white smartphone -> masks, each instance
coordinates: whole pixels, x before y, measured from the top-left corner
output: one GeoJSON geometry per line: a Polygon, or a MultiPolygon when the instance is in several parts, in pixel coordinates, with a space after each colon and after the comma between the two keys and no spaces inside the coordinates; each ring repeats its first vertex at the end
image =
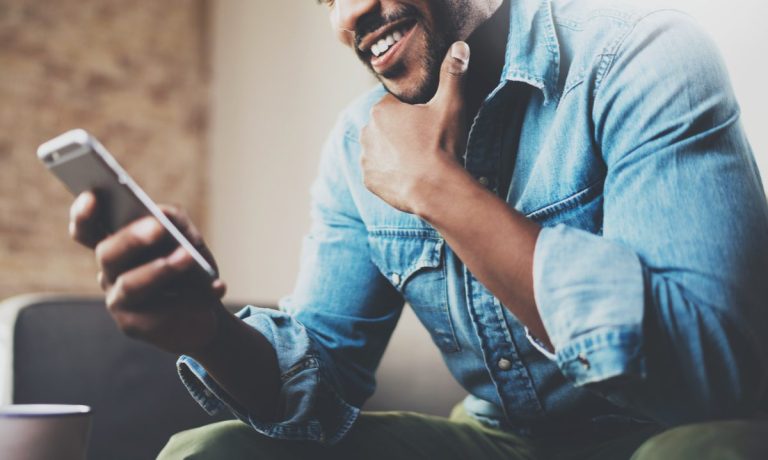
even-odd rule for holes
{"type": "Polygon", "coordinates": [[[93,191],[99,200],[100,210],[104,215],[104,224],[107,230],[113,233],[133,221],[143,216],[152,215],[162,224],[175,241],[189,253],[204,272],[213,279],[219,278],[213,267],[142,189],[132,179],[98,140],[82,129],[75,129],[62,134],[40,145],[37,152],[38,157],[56,177],[76,196],[85,191],[93,191]]]}

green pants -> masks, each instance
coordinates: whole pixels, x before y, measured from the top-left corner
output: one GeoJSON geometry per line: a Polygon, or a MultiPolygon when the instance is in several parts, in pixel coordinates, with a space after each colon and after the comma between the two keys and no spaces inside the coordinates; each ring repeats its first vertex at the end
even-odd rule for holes
{"type": "Polygon", "coordinates": [[[218,460],[241,459],[285,460],[322,459],[349,460],[409,459],[430,460],[524,460],[532,459],[559,460],[607,460],[622,459],[643,460],[727,459],[731,460],[768,459],[768,422],[739,421],[710,423],[680,427],[665,432],[649,429],[632,433],[598,444],[573,441],[561,446],[551,442],[538,444],[516,435],[484,426],[467,415],[459,404],[448,419],[407,412],[364,412],[344,439],[335,446],[325,447],[312,443],[274,440],[259,434],[243,423],[236,421],[222,422],[183,432],[173,436],[160,454],[158,459],[214,459],[218,460]]]}

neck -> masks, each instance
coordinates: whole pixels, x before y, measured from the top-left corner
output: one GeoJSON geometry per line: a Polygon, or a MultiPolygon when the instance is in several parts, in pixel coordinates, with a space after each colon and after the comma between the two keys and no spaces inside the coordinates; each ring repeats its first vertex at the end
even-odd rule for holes
{"type": "Polygon", "coordinates": [[[504,0],[500,6],[489,19],[484,22],[468,37],[467,42],[470,47],[471,53],[470,65],[468,71],[465,89],[466,100],[470,122],[479,109],[481,104],[494,88],[498,85],[505,60],[507,40],[509,29],[509,0],[504,0]]]}

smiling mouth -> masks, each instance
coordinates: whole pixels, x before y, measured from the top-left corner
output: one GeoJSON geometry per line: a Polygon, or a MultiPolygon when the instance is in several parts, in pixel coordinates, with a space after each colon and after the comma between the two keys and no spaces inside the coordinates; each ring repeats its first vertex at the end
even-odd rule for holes
{"type": "Polygon", "coordinates": [[[364,55],[367,55],[369,59],[381,59],[387,55],[401,40],[407,36],[416,23],[415,19],[404,19],[406,20],[397,21],[382,27],[376,31],[367,35],[361,42],[357,49],[364,55]]]}

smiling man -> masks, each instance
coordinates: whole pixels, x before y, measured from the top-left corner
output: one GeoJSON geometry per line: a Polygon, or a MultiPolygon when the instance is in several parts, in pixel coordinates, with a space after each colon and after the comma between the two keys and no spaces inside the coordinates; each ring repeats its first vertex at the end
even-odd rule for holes
{"type": "MultiPolygon", "coordinates": [[[[191,393],[207,411],[230,410],[242,421],[217,424],[176,435],[160,456],[164,458],[365,459],[588,459],[767,458],[768,424],[757,420],[766,407],[768,372],[768,207],[724,66],[706,35],[683,13],[598,0],[326,0],[335,33],[382,82],[343,112],[325,147],[312,201],[313,226],[306,240],[296,288],[277,311],[248,307],[233,317],[220,304],[221,282],[201,287],[190,274],[194,263],[183,250],[157,255],[166,237],[155,221],[146,218],[106,238],[94,230],[98,207],[92,195],[81,196],[73,207],[72,230],[75,239],[95,249],[108,305],[119,326],[130,334],[181,355],[178,371],[191,393]],[[453,375],[470,394],[447,419],[410,413],[364,413],[359,409],[374,390],[374,372],[406,300],[429,332],[453,375]]],[[[184,217],[169,211],[201,247],[203,242],[184,217]]]]}

